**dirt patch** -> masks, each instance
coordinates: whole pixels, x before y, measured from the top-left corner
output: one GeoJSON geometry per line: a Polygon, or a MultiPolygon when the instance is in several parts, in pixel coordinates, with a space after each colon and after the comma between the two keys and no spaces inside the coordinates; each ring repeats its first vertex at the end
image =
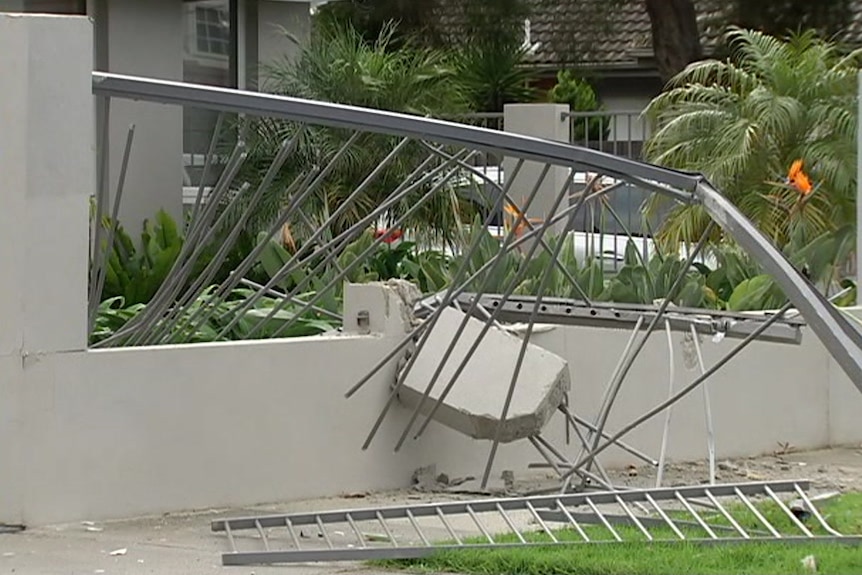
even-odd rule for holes
{"type": "MultiPolygon", "coordinates": [[[[774,453],[752,457],[722,459],[716,460],[716,483],[725,483],[786,480],[810,480],[812,492],[862,492],[862,444],[810,451],[799,451],[787,445],[778,448],[774,453]]],[[[559,485],[555,475],[542,472],[518,470],[513,474],[511,470],[506,470],[485,490],[481,490],[477,479],[459,482],[457,486],[432,481],[424,483],[421,488],[412,491],[421,491],[425,495],[436,494],[439,499],[443,496],[500,496],[523,495],[552,491],[559,485]]],[[[665,468],[661,486],[676,486],[704,484],[709,482],[709,466],[706,460],[668,463],[665,468]]],[[[619,487],[650,488],[656,486],[657,468],[645,464],[621,469],[607,469],[607,474],[612,484],[619,487]]],[[[375,494],[382,499],[398,499],[406,496],[405,492],[375,494]]]]}
{"type": "MultiPolygon", "coordinates": [[[[558,491],[559,483],[554,474],[533,470],[503,470],[493,478],[487,490],[481,490],[479,478],[470,477],[448,480],[444,470],[428,467],[416,471],[424,473],[422,482],[415,479],[413,488],[391,491],[348,493],[333,497],[266,506],[271,511],[287,509],[294,511],[321,509],[395,505],[452,500],[476,499],[489,496],[498,497],[516,496],[558,491]]],[[[812,494],[828,492],[862,492],[862,445],[852,445],[812,451],[797,451],[788,445],[774,453],[753,457],[718,459],[716,467],[716,483],[732,483],[785,480],[806,480],[810,482],[812,494]]],[[[666,466],[662,486],[704,485],[709,482],[708,461],[672,462],[666,466]]],[[[655,488],[656,469],[648,465],[638,467],[606,470],[613,484],[620,487],[655,488]]]]}
{"type": "MultiPolygon", "coordinates": [[[[810,481],[814,491],[862,491],[862,445],[811,451],[796,451],[791,447],[783,448],[772,454],[761,456],[718,460],[716,467],[716,481],[722,483],[753,481],[770,481],[786,479],[804,479],[810,481]]],[[[666,467],[663,484],[669,486],[690,485],[708,482],[709,474],[707,461],[673,463],[666,467]]],[[[655,485],[656,469],[647,466],[630,469],[609,471],[610,478],[620,485],[636,487],[650,487],[655,485]]]]}

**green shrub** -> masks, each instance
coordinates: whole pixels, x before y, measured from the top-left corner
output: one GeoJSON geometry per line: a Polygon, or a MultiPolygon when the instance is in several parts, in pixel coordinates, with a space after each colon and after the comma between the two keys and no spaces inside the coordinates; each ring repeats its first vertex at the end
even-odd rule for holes
{"type": "MultiPolygon", "coordinates": [[[[597,95],[594,89],[585,79],[579,78],[572,72],[568,70],[562,70],[557,73],[557,84],[547,93],[550,101],[556,103],[568,104],[572,112],[593,112],[602,110],[597,95]]],[[[606,141],[610,128],[610,117],[597,115],[584,119],[572,119],[572,139],[574,143],[599,140],[606,141]]]]}

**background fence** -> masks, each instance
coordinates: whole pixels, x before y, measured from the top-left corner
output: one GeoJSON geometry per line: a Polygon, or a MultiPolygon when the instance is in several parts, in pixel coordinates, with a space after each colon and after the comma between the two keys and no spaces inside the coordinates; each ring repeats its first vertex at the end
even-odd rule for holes
{"type": "MultiPolygon", "coordinates": [[[[633,110],[623,111],[576,111],[564,113],[563,116],[569,120],[570,125],[568,142],[572,144],[632,159],[642,160],[644,145],[652,133],[652,127],[647,118],[643,117],[641,111],[633,110]]],[[[500,112],[466,114],[445,118],[454,121],[495,130],[504,130],[504,114],[500,112]]]]}

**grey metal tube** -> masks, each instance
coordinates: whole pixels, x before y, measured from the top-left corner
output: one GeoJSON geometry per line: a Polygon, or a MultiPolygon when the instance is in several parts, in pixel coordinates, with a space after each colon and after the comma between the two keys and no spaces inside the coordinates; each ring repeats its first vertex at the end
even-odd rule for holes
{"type": "MultiPolygon", "coordinates": [[[[111,218],[104,252],[98,244],[94,253],[95,280],[91,286],[88,315],[88,334],[92,333],[94,326],[106,275],[106,271],[114,243],[116,231],[119,225],[118,218],[121,201],[130,158],[132,144],[134,139],[135,125],[133,124],[129,127],[111,214],[111,218]]],[[[97,227],[101,228],[101,218],[95,222],[97,227]]]]}
{"type": "Polygon", "coordinates": [[[605,442],[591,452],[582,460],[575,464],[567,474],[571,475],[582,466],[593,460],[603,451],[612,445],[617,440],[623,437],[631,431],[661,412],[668,407],[681,399],[709,378],[758,337],[761,332],[766,330],[770,325],[776,321],[792,306],[788,303],[784,306],[773,316],[761,325],[720,360],[718,361],[704,373],[678,392],[672,397],[626,425],[605,442]]]}
{"type": "Polygon", "coordinates": [[[712,218],[744,248],[775,280],[786,296],[799,311],[835,360],[841,367],[860,392],[862,392],[862,334],[842,316],[840,311],[808,281],[760,231],[726,198],[706,182],[700,182],[695,192],[712,218]]]}
{"type": "Polygon", "coordinates": [[[254,92],[100,72],[93,72],[93,92],[98,95],[240,113],[309,122],[314,124],[396,135],[410,135],[458,145],[497,151],[507,155],[570,166],[574,163],[591,171],[599,171],[627,181],[637,177],[690,191],[702,180],[702,176],[625,159],[609,154],[567,144],[445,121],[404,114],[254,92]]]}

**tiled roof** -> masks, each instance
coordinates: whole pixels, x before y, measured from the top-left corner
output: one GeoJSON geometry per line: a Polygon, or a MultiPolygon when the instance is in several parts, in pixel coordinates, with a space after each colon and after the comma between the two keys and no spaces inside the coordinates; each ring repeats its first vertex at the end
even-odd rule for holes
{"type": "MultiPolygon", "coordinates": [[[[579,65],[600,68],[629,68],[637,66],[639,61],[652,56],[651,25],[643,0],[625,0],[609,9],[607,0],[530,0],[530,41],[539,45],[530,59],[534,65],[555,67],[575,63],[579,65]]],[[[718,45],[730,18],[730,3],[725,0],[694,0],[704,53],[709,56],[718,45]]],[[[853,7],[851,20],[839,40],[856,45],[862,45],[862,0],[851,2],[853,7]]],[[[440,14],[441,27],[453,35],[457,34],[458,25],[456,13],[444,9],[440,14]]]]}

